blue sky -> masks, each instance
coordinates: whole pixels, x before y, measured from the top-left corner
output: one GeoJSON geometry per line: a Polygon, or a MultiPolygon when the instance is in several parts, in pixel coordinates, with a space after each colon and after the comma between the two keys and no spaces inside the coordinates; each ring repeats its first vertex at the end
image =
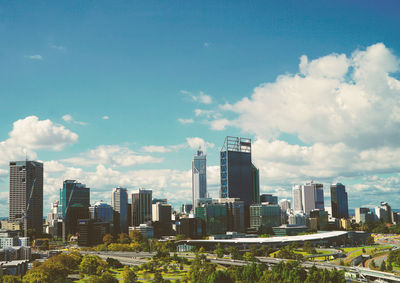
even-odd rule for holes
{"type": "Polygon", "coordinates": [[[339,180],[348,186],[350,206],[373,205],[383,198],[398,208],[400,201],[398,196],[400,163],[394,158],[400,149],[396,144],[397,116],[400,91],[398,86],[400,46],[399,27],[400,4],[396,1],[270,1],[223,1],[107,1],[5,2],[0,3],[0,160],[0,215],[7,215],[8,179],[8,160],[23,158],[26,150],[29,157],[44,161],[47,172],[45,208],[55,199],[63,178],[76,178],[93,188],[92,200],[109,199],[109,192],[113,186],[122,185],[133,191],[141,186],[153,189],[155,195],[168,197],[174,205],[191,199],[190,176],[191,159],[197,146],[207,144],[210,195],[218,196],[218,152],[226,134],[250,137],[255,141],[253,159],[261,169],[262,191],[276,193],[282,198],[290,198],[291,185],[313,179],[327,184],[339,180]]]}

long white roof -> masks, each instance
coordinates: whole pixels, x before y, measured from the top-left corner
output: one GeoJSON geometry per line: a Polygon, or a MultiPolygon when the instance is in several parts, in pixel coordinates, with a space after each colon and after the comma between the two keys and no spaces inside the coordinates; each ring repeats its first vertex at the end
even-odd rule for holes
{"type": "Polygon", "coordinates": [[[204,240],[184,240],[181,242],[194,243],[198,242],[221,243],[247,243],[251,244],[274,243],[283,243],[287,242],[306,241],[320,240],[333,238],[346,235],[348,233],[345,231],[332,231],[328,232],[318,233],[305,235],[289,236],[270,237],[262,238],[240,238],[226,239],[204,240]]]}

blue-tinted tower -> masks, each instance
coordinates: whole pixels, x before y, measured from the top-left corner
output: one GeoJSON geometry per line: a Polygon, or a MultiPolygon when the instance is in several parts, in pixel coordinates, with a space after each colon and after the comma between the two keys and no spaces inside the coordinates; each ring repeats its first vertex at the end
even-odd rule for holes
{"type": "Polygon", "coordinates": [[[347,218],[349,217],[348,210],[348,198],[347,193],[343,184],[339,183],[335,184],[332,184],[330,188],[331,192],[331,201],[332,213],[332,217],[339,218],[347,218]]]}

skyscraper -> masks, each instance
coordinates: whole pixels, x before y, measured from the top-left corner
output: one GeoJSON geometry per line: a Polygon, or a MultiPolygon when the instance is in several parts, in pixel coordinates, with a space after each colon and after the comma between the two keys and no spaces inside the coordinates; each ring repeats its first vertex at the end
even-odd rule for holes
{"type": "Polygon", "coordinates": [[[259,194],[258,173],[258,169],[252,164],[251,155],[251,140],[246,138],[233,137],[227,136],[220,153],[221,180],[220,197],[223,198],[238,198],[243,201],[247,206],[259,202],[259,194]],[[257,176],[253,178],[252,177],[252,176],[257,176]],[[254,178],[255,182],[253,183],[254,178]]]}
{"type": "Polygon", "coordinates": [[[63,187],[60,191],[60,195],[61,217],[65,223],[65,231],[63,231],[64,235],[68,235],[70,233],[77,233],[77,219],[85,219],[89,218],[90,194],[90,188],[87,188],[85,184],[78,183],[76,180],[65,180],[63,183],[63,187]]]}
{"type": "Polygon", "coordinates": [[[199,149],[192,162],[192,201],[194,209],[197,205],[197,200],[200,198],[206,198],[207,194],[207,188],[206,165],[206,155],[204,155],[202,150],[200,149],[199,149]]]}
{"type": "Polygon", "coordinates": [[[105,222],[111,224],[113,224],[113,208],[108,204],[102,201],[98,201],[100,202],[97,202],[93,205],[89,207],[90,218],[96,221],[105,222]]]}
{"type": "Polygon", "coordinates": [[[293,203],[293,210],[296,212],[303,212],[308,215],[311,211],[316,209],[320,210],[324,210],[324,203],[323,186],[324,185],[312,182],[304,185],[295,185],[292,187],[293,203]]]}
{"type": "Polygon", "coordinates": [[[294,212],[303,212],[302,197],[302,186],[298,185],[294,185],[292,188],[293,207],[294,212]]]}
{"type": "Polygon", "coordinates": [[[347,193],[343,184],[339,183],[336,184],[333,184],[330,186],[331,196],[332,217],[339,218],[347,218],[349,217],[348,210],[348,198],[347,193]]]}
{"type": "Polygon", "coordinates": [[[9,222],[23,222],[24,232],[28,229],[33,229],[40,234],[42,233],[43,225],[42,221],[43,217],[43,163],[32,161],[11,161],[9,164],[10,175],[9,192],[9,222]]]}
{"type": "Polygon", "coordinates": [[[152,220],[152,190],[140,189],[139,189],[138,193],[133,193],[132,196],[132,209],[131,207],[132,215],[131,220],[132,222],[132,226],[138,226],[152,220]]]}
{"type": "Polygon", "coordinates": [[[119,222],[120,228],[119,230],[123,233],[128,233],[128,197],[127,189],[118,187],[112,189],[111,200],[111,205],[114,211],[118,213],[119,217],[119,222]]]}

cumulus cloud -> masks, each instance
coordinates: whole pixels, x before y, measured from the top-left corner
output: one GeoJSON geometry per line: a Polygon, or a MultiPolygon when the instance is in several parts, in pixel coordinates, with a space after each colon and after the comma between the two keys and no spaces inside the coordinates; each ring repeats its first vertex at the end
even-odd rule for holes
{"type": "Polygon", "coordinates": [[[213,121],[212,125],[214,129],[223,129],[228,125],[234,125],[261,138],[272,139],[277,138],[282,132],[297,135],[304,143],[327,143],[331,144],[342,142],[350,146],[360,148],[367,148],[379,146],[393,146],[397,144],[400,137],[398,129],[400,125],[399,115],[400,103],[400,82],[390,74],[399,70],[399,60],[381,43],[369,46],[366,50],[356,50],[349,58],[344,54],[334,54],[313,60],[309,62],[306,56],[301,56],[300,74],[279,76],[275,82],[263,84],[254,89],[252,96],[235,103],[224,105],[222,109],[231,111],[237,114],[237,118],[228,122],[222,119],[213,121]]]}
{"type": "Polygon", "coordinates": [[[209,95],[201,91],[197,95],[190,92],[186,90],[181,90],[180,92],[188,97],[190,97],[192,101],[204,104],[211,104],[213,101],[212,97],[209,95]]]}
{"type": "Polygon", "coordinates": [[[86,166],[100,164],[106,164],[112,167],[126,167],[140,164],[153,163],[159,163],[164,160],[161,158],[156,158],[149,155],[145,155],[139,154],[130,149],[126,146],[114,145],[101,145],[96,148],[89,151],[81,155],[81,156],[69,158],[62,160],[64,162],[79,166],[86,166]]]}
{"type": "Polygon", "coordinates": [[[110,117],[106,115],[101,118],[104,120],[108,120],[109,118],[110,117]]]}
{"type": "Polygon", "coordinates": [[[206,150],[208,148],[213,148],[214,146],[214,144],[209,142],[206,142],[203,138],[197,137],[188,137],[186,139],[188,146],[192,149],[196,149],[201,148],[204,150],[206,150]]]}
{"type": "Polygon", "coordinates": [[[13,129],[9,134],[10,138],[5,142],[14,144],[27,149],[43,149],[60,150],[64,148],[65,146],[76,143],[78,139],[78,135],[72,132],[61,125],[56,125],[50,120],[39,120],[39,118],[35,116],[29,116],[13,123],[13,129]]]}
{"type": "Polygon", "coordinates": [[[37,54],[35,55],[27,55],[23,56],[27,59],[36,60],[43,60],[43,57],[41,55],[37,54]]]}

